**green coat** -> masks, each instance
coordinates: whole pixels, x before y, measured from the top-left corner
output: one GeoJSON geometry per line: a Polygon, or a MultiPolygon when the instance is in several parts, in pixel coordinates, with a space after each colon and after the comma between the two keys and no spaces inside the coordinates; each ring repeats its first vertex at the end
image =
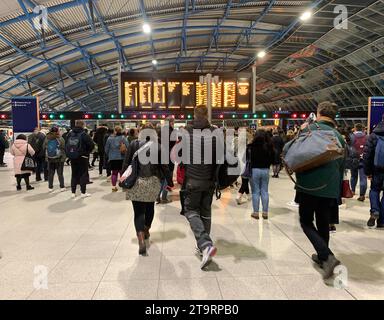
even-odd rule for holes
{"type": "MultiPolygon", "coordinates": [[[[308,194],[319,197],[339,199],[341,195],[342,182],[344,173],[345,158],[341,158],[330,162],[320,167],[304,172],[296,174],[297,182],[296,190],[299,192],[308,194]],[[324,185],[326,186],[320,190],[310,191],[300,188],[300,186],[311,189],[320,187],[324,185]]],[[[319,121],[320,128],[324,130],[334,130],[336,133],[339,140],[343,147],[345,147],[345,142],[342,136],[335,128],[334,123],[323,121],[319,121]]],[[[316,131],[316,127],[313,123],[310,128],[316,131]]]]}

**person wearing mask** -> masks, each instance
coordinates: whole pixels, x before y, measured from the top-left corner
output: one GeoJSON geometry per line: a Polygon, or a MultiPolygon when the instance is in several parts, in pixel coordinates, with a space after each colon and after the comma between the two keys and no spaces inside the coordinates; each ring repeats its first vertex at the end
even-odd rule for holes
{"type": "Polygon", "coordinates": [[[169,186],[173,187],[172,178],[167,164],[161,165],[161,148],[155,130],[151,123],[147,123],[142,128],[154,135],[151,140],[143,134],[138,140],[132,141],[129,145],[123,163],[123,172],[131,165],[134,158],[143,152],[150,156],[151,150],[155,150],[158,156],[156,163],[140,164],[137,179],[133,187],[126,190],[126,199],[132,201],[134,213],[134,221],[139,247],[139,255],[147,255],[147,249],[145,241],[150,239],[150,230],[154,216],[155,201],[160,191],[161,185],[161,181],[164,177],[168,182],[169,186]],[[156,147],[151,149],[152,144],[155,143],[156,147]]]}
{"type": "Polygon", "coordinates": [[[30,184],[30,179],[31,171],[22,171],[22,166],[28,149],[29,154],[33,157],[35,153],[32,146],[27,142],[27,137],[23,134],[19,134],[15,141],[10,149],[10,153],[14,156],[13,163],[14,161],[14,171],[17,184],[17,189],[18,191],[22,190],[21,183],[22,179],[24,179],[26,186],[27,191],[35,189],[30,184]]]}
{"type": "Polygon", "coordinates": [[[81,193],[81,197],[84,198],[91,196],[86,191],[86,186],[89,180],[88,167],[90,154],[94,148],[94,144],[92,140],[89,135],[85,133],[84,127],[85,125],[84,121],[80,120],[76,120],[75,126],[68,136],[66,144],[66,154],[71,161],[71,169],[72,173],[71,178],[71,184],[72,198],[76,198],[76,193],[77,185],[80,185],[81,193]]]}
{"type": "Polygon", "coordinates": [[[365,196],[367,188],[367,178],[364,172],[363,158],[364,148],[367,141],[367,137],[363,130],[363,126],[360,122],[355,125],[355,130],[351,136],[351,144],[353,151],[353,155],[356,159],[357,165],[351,168],[351,189],[354,195],[355,193],[356,187],[359,177],[360,181],[360,195],[357,200],[362,202],[365,200],[365,196]]]}
{"type": "Polygon", "coordinates": [[[48,187],[50,192],[54,191],[53,190],[53,183],[55,172],[57,172],[61,192],[67,191],[64,184],[64,163],[66,159],[65,148],[65,140],[60,135],[59,129],[56,127],[52,127],[50,131],[47,135],[44,144],[44,148],[46,151],[46,159],[48,163],[48,187]]]}
{"type": "Polygon", "coordinates": [[[181,143],[188,146],[187,139],[189,138],[189,145],[190,159],[189,163],[185,163],[185,185],[184,214],[189,223],[195,237],[197,245],[197,251],[202,257],[200,268],[203,269],[211,262],[212,258],[216,255],[217,249],[214,245],[210,235],[211,229],[212,210],[211,206],[215,188],[216,155],[214,152],[218,142],[213,139],[201,139],[200,130],[207,130],[214,131],[215,129],[208,120],[208,109],[204,106],[195,107],[194,120],[186,127],[189,137],[183,138],[181,143]],[[212,150],[212,159],[207,164],[204,158],[205,150],[212,150]]]}
{"type": "Polygon", "coordinates": [[[8,142],[6,133],[4,130],[0,130],[0,167],[7,167],[6,163],[4,161],[5,150],[8,148],[9,148],[9,142],[8,142]]]}
{"type": "Polygon", "coordinates": [[[252,175],[250,181],[252,192],[253,213],[251,215],[252,218],[259,219],[260,199],[262,204],[262,213],[263,219],[268,219],[269,205],[269,190],[268,192],[270,167],[275,159],[275,154],[272,142],[270,138],[269,133],[260,129],[255,132],[254,140],[248,147],[247,155],[249,156],[252,170],[252,175]]]}
{"type": "Polygon", "coordinates": [[[281,156],[284,145],[284,142],[277,128],[273,130],[272,142],[275,152],[275,154],[273,164],[273,178],[279,178],[279,174],[281,167],[281,156]]]}
{"type": "Polygon", "coordinates": [[[46,151],[44,148],[44,142],[46,137],[44,133],[39,130],[41,129],[37,128],[36,128],[33,133],[28,138],[28,142],[32,147],[35,151],[34,158],[36,162],[36,180],[37,182],[42,181],[41,174],[45,175],[44,176],[44,181],[48,181],[48,174],[46,158],[46,151]]]}
{"type": "MultiPolygon", "coordinates": [[[[334,270],[340,263],[336,258],[329,247],[330,233],[329,228],[334,208],[338,206],[344,172],[344,168],[345,158],[339,158],[316,168],[296,174],[297,182],[296,189],[297,193],[296,197],[299,204],[299,213],[301,226],[305,234],[312,244],[316,251],[312,256],[312,260],[318,264],[324,271],[323,277],[325,281],[333,276],[334,270]],[[316,228],[313,222],[316,217],[316,228]]],[[[345,148],[345,142],[343,138],[337,130],[335,120],[337,112],[337,105],[328,101],[319,104],[317,110],[317,122],[309,124],[310,130],[333,130],[343,148],[345,148]]],[[[304,132],[308,131],[308,127],[303,129],[304,132]]]]}
{"type": "MultiPolygon", "coordinates": [[[[174,130],[174,118],[170,115],[166,120],[166,122],[163,128],[161,128],[161,131],[166,132],[168,133],[167,138],[168,136],[169,150],[169,156],[168,160],[169,162],[169,171],[170,171],[172,176],[173,176],[174,168],[174,164],[170,159],[170,153],[176,143],[176,141],[171,141],[171,135],[174,130]]],[[[158,204],[166,204],[172,202],[172,200],[168,199],[168,195],[167,180],[163,179],[161,188],[157,201],[158,204]]]]}
{"type": "Polygon", "coordinates": [[[371,186],[369,195],[370,201],[370,217],[366,225],[370,228],[374,228],[375,226],[379,229],[384,228],[384,193],[380,200],[380,195],[384,190],[384,114],[382,120],[378,125],[377,125],[369,136],[367,142],[363,155],[364,173],[371,181],[371,186]]]}
{"type": "Polygon", "coordinates": [[[129,145],[127,139],[123,136],[122,132],[122,128],[119,126],[115,126],[115,134],[109,137],[106,143],[105,148],[105,152],[108,156],[109,161],[109,165],[112,172],[111,180],[112,184],[112,192],[118,192],[117,183],[119,173],[121,176],[122,170],[124,157],[129,145]]]}
{"type": "Polygon", "coordinates": [[[100,125],[96,130],[93,139],[94,143],[98,146],[97,147],[99,158],[99,174],[101,177],[103,173],[103,169],[105,165],[105,142],[106,144],[105,136],[107,135],[108,129],[107,125],[100,125]]]}

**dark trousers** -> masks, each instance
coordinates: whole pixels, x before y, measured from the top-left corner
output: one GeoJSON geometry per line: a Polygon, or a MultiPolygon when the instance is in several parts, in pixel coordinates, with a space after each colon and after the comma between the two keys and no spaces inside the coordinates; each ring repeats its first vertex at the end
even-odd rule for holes
{"type": "Polygon", "coordinates": [[[47,160],[46,162],[45,158],[36,158],[36,181],[41,181],[41,174],[44,174],[44,180],[47,181],[48,179],[48,171],[47,160]]]}
{"type": "Polygon", "coordinates": [[[81,157],[81,158],[73,160],[71,160],[72,177],[71,178],[71,187],[72,193],[76,193],[76,189],[77,185],[80,185],[81,193],[85,194],[86,192],[86,186],[89,178],[88,173],[88,158],[85,158],[81,157]]]}
{"type": "Polygon", "coordinates": [[[319,197],[303,193],[297,193],[297,198],[299,202],[299,207],[300,223],[303,230],[315,249],[320,260],[322,261],[326,261],[329,255],[333,254],[329,248],[329,241],[330,237],[329,232],[329,226],[332,213],[332,210],[337,203],[337,199],[319,197]],[[316,219],[316,228],[314,224],[314,216],[316,219]]]}
{"type": "Polygon", "coordinates": [[[64,167],[64,162],[48,162],[48,184],[50,189],[54,188],[53,187],[53,183],[55,172],[57,172],[58,178],[60,184],[60,188],[64,188],[65,187],[64,182],[64,177],[63,173],[64,167]]]}
{"type": "Polygon", "coordinates": [[[5,150],[4,149],[0,149],[0,165],[5,164],[4,162],[4,158],[5,150]]]}
{"type": "Polygon", "coordinates": [[[380,199],[380,196],[384,189],[384,173],[374,173],[372,177],[371,184],[371,189],[369,195],[370,199],[371,211],[370,209],[371,214],[379,216],[379,218],[377,222],[379,224],[384,224],[384,195],[383,193],[380,199]]]}
{"type": "Polygon", "coordinates": [[[154,202],[146,202],[132,201],[134,212],[134,221],[136,232],[143,232],[145,227],[146,227],[150,228],[152,224],[154,216],[154,202]]]}
{"type": "Polygon", "coordinates": [[[209,246],[213,245],[213,241],[210,237],[211,225],[211,217],[212,215],[211,210],[212,200],[214,192],[214,187],[211,181],[196,181],[188,179],[186,183],[184,205],[184,214],[189,222],[197,243],[198,248],[202,251],[209,246]]]}
{"type": "Polygon", "coordinates": [[[105,166],[105,159],[104,152],[100,152],[99,155],[99,174],[102,175],[104,166],[105,166]]]}
{"type": "Polygon", "coordinates": [[[26,174],[21,174],[15,175],[18,188],[19,187],[21,187],[21,182],[23,178],[27,187],[28,186],[30,185],[30,178],[29,180],[30,174],[28,173],[26,174]]]}
{"type": "Polygon", "coordinates": [[[245,194],[249,195],[250,192],[249,187],[249,179],[247,178],[242,177],[242,183],[240,188],[238,192],[241,194],[242,194],[246,193],[245,194]]]}
{"type": "Polygon", "coordinates": [[[95,162],[99,157],[99,153],[98,152],[94,152],[93,155],[92,166],[95,166],[95,162]]]}

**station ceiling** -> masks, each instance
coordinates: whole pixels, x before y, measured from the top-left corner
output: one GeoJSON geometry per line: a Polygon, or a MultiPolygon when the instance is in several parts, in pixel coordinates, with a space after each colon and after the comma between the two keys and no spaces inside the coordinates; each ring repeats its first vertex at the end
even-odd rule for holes
{"type": "Polygon", "coordinates": [[[339,104],[341,109],[364,110],[367,106],[367,96],[384,96],[384,0],[321,0],[311,1],[289,0],[285,1],[207,0],[1,0],[0,5],[0,110],[10,110],[10,97],[35,94],[39,95],[43,111],[85,111],[116,110],[118,102],[118,69],[121,64],[124,70],[146,72],[156,71],[177,72],[223,72],[250,71],[251,66],[256,65],[257,75],[257,110],[313,110],[320,101],[331,100],[339,104]],[[334,22],[339,14],[334,12],[335,6],[344,5],[348,10],[347,29],[335,28],[334,22]],[[40,12],[38,5],[47,8],[47,20],[44,19],[44,32],[36,26],[40,12]],[[304,23],[299,16],[308,10],[313,11],[313,17],[304,23]],[[148,23],[153,31],[149,34],[143,33],[143,23],[148,23]],[[263,59],[257,58],[257,53],[264,50],[268,53],[263,59]],[[151,63],[154,58],[158,61],[156,67],[151,63]]]}

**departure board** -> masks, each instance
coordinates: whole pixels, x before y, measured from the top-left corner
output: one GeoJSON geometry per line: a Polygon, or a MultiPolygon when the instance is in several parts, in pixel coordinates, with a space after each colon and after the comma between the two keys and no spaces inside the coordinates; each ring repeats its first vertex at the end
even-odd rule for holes
{"type": "Polygon", "coordinates": [[[181,82],[179,81],[168,81],[168,108],[173,109],[177,109],[181,108],[181,82]]]}
{"type": "Polygon", "coordinates": [[[224,108],[235,108],[236,106],[236,82],[234,81],[224,81],[223,87],[224,95],[223,93],[224,98],[223,103],[224,108]]]}
{"type": "Polygon", "coordinates": [[[207,84],[201,84],[200,82],[196,82],[196,106],[203,105],[203,106],[207,106],[207,84]]]}
{"type": "Polygon", "coordinates": [[[147,82],[139,82],[139,107],[142,108],[152,108],[151,89],[151,82],[149,81],[147,82]]]}
{"type": "Polygon", "coordinates": [[[182,106],[185,108],[194,108],[195,106],[196,93],[196,89],[195,82],[182,82],[182,106]]]}
{"type": "Polygon", "coordinates": [[[124,82],[124,107],[127,108],[134,108],[138,106],[138,83],[136,82],[124,82]]]}
{"type": "Polygon", "coordinates": [[[237,99],[238,108],[243,109],[248,109],[250,106],[250,83],[247,81],[240,81],[238,82],[237,95],[237,99]]]}
{"type": "Polygon", "coordinates": [[[166,82],[164,81],[158,80],[154,80],[153,85],[153,103],[155,108],[164,109],[166,108],[166,98],[165,100],[166,94],[166,82]]]}
{"type": "Polygon", "coordinates": [[[219,84],[212,83],[211,89],[212,103],[212,108],[221,108],[222,106],[222,82],[217,83],[219,84]]]}

